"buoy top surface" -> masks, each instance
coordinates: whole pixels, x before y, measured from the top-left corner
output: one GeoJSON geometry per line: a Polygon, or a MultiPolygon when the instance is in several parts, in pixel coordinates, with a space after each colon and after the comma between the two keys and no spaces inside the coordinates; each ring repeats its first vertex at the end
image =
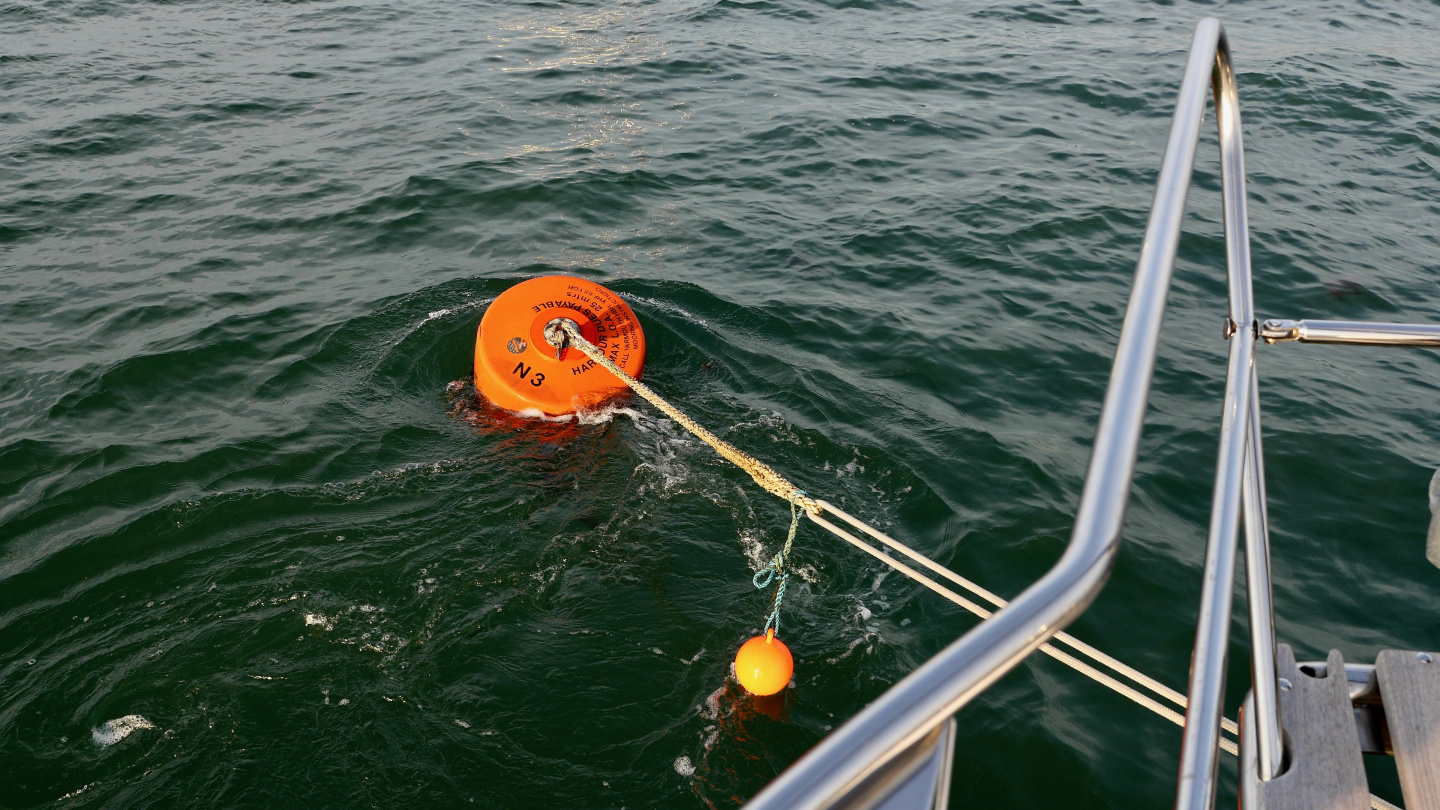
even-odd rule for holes
{"type": "Polygon", "coordinates": [[[787,646],[771,633],[750,639],[742,645],[736,655],[735,668],[737,678],[745,689],[754,695],[765,696],[776,694],[789,685],[793,672],[793,658],[787,646]]]}
{"type": "Polygon", "coordinates": [[[545,327],[555,319],[566,318],[578,325],[581,335],[601,349],[612,362],[634,377],[640,378],[645,356],[645,338],[634,312],[618,295],[593,281],[569,276],[546,276],[526,280],[505,291],[490,304],[479,326],[475,350],[474,371],[476,388],[496,405],[515,412],[537,410],[547,415],[563,415],[594,406],[627,389],[624,383],[574,347],[560,352],[546,340],[545,327]]]}

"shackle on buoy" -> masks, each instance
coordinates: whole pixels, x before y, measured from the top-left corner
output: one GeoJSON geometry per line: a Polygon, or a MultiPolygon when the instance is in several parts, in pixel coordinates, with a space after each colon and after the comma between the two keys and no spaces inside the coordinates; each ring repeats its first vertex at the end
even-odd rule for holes
{"type": "Polygon", "coordinates": [[[595,407],[628,389],[624,382],[570,345],[562,324],[567,321],[620,368],[638,380],[642,372],[645,355],[645,339],[638,319],[630,308],[617,294],[594,282],[572,276],[542,276],[524,281],[506,290],[489,305],[478,327],[474,360],[474,383],[481,394],[498,406],[517,413],[537,412],[553,417],[595,407]]]}

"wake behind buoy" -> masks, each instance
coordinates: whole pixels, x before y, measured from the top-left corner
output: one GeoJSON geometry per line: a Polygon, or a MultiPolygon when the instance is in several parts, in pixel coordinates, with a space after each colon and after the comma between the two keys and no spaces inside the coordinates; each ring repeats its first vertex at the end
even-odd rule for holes
{"type": "Polygon", "coordinates": [[[476,388],[497,406],[519,412],[534,409],[552,417],[595,406],[627,389],[623,382],[575,348],[563,346],[553,322],[566,318],[576,324],[582,336],[599,348],[615,364],[635,378],[640,378],[645,356],[645,340],[640,324],[631,308],[613,292],[592,281],[568,276],[544,276],[521,282],[502,293],[488,307],[479,326],[475,348],[474,375],[476,388]]]}

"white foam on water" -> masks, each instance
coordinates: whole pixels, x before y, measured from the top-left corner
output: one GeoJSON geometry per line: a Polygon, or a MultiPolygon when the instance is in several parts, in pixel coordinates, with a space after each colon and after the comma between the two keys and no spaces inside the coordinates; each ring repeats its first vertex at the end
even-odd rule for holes
{"type": "Polygon", "coordinates": [[[877,592],[884,581],[889,576],[893,569],[886,569],[877,574],[872,584],[870,591],[872,593],[877,592]]]}
{"type": "Polygon", "coordinates": [[[674,760],[674,768],[678,774],[684,777],[689,777],[693,775],[696,769],[694,764],[688,756],[683,755],[674,760]]]}
{"type": "Polygon", "coordinates": [[[139,714],[133,714],[110,720],[93,730],[92,735],[94,742],[103,747],[109,747],[121,741],[137,730],[155,729],[155,725],[139,714]]]}
{"type": "Polygon", "coordinates": [[[512,412],[521,417],[555,423],[564,423],[572,421],[575,415],[567,414],[555,416],[548,415],[536,408],[527,408],[519,411],[512,412]]]}
{"type": "Polygon", "coordinates": [[[772,558],[767,554],[759,530],[745,529],[740,532],[739,539],[751,570],[757,572],[767,567],[772,558]]]}
{"type": "Polygon", "coordinates": [[[493,299],[489,297],[466,302],[455,307],[445,308],[429,312],[425,318],[411,328],[412,332],[427,323],[452,315],[474,309],[480,306],[488,305],[493,299]]]}
{"type": "Polygon", "coordinates": [[[710,720],[715,720],[719,718],[721,709],[721,699],[727,691],[726,686],[722,685],[710,694],[704,701],[704,706],[700,711],[701,716],[710,720]]]}
{"type": "Polygon", "coordinates": [[[63,801],[70,798],[77,796],[85,792],[99,784],[99,782],[97,781],[85,785],[60,797],[59,801],[63,801]]]}
{"type": "Polygon", "coordinates": [[[566,423],[574,421],[586,426],[602,425],[613,421],[616,416],[628,416],[639,425],[643,415],[638,411],[630,407],[618,405],[607,405],[594,410],[581,410],[571,414],[549,415],[536,408],[528,408],[510,412],[523,418],[553,423],[566,423]]]}
{"type": "Polygon", "coordinates": [[[642,420],[642,413],[630,407],[611,405],[592,411],[578,411],[576,415],[580,424],[589,426],[608,423],[618,416],[626,416],[639,425],[642,420]]]}
{"type": "MultiPolygon", "coordinates": [[[[859,647],[878,638],[878,634],[871,632],[867,632],[866,634],[852,641],[848,646],[844,653],[826,660],[826,664],[834,664],[849,657],[859,647]]],[[[873,652],[873,644],[869,644],[865,650],[865,654],[869,654],[873,652]]]]}
{"type": "Polygon", "coordinates": [[[452,307],[444,308],[428,312],[427,316],[407,329],[391,345],[397,345],[426,324],[436,320],[460,313],[482,306],[488,305],[493,299],[488,297],[469,301],[452,307]]]}
{"type": "Polygon", "coordinates": [[[703,327],[708,327],[708,322],[704,319],[684,308],[669,302],[642,296],[628,296],[634,301],[642,302],[653,308],[679,315],[691,322],[703,327]]]}
{"type": "Polygon", "coordinates": [[[318,626],[327,631],[334,629],[334,618],[327,617],[323,614],[311,613],[305,613],[304,618],[306,626],[318,626]]]}

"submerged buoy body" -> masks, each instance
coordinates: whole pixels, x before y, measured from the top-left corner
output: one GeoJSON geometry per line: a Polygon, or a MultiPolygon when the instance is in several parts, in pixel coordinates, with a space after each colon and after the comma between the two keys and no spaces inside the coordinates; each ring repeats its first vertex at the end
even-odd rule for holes
{"type": "Polygon", "coordinates": [[[640,378],[645,356],[645,340],[640,324],[631,308],[613,292],[592,281],[568,276],[545,276],[524,281],[505,291],[490,304],[479,327],[475,349],[474,376],[477,389],[494,404],[515,412],[537,411],[554,417],[593,407],[626,390],[625,383],[574,347],[556,348],[547,337],[547,325],[551,336],[556,335],[555,321],[571,320],[585,339],[601,349],[612,362],[635,378],[640,378]]]}
{"type": "Polygon", "coordinates": [[[735,661],[735,670],[737,678],[746,690],[757,696],[775,695],[789,685],[793,672],[793,658],[787,647],[770,632],[765,635],[752,638],[743,644],[737,653],[735,661]]]}

